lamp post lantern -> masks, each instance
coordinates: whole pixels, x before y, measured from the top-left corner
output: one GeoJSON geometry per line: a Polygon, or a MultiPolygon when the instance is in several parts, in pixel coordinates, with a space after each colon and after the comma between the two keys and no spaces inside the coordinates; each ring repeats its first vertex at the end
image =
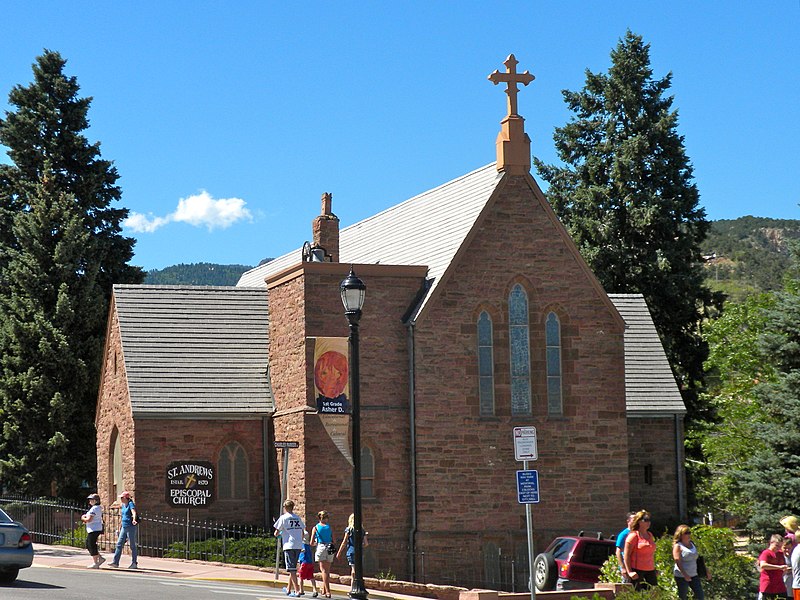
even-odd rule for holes
{"type": "Polygon", "coordinates": [[[362,514],[361,464],[360,415],[360,386],[359,323],[365,296],[366,286],[356,275],[351,264],[349,275],[340,283],[340,292],[350,330],[349,341],[351,358],[350,373],[350,384],[352,431],[353,487],[354,541],[354,574],[349,595],[353,600],[366,600],[368,594],[364,585],[363,574],[363,537],[362,514]]]}

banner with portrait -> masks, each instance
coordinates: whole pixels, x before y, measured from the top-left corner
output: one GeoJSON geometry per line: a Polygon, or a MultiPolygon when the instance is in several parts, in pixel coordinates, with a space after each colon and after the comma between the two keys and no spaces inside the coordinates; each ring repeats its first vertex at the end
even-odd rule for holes
{"type": "Polygon", "coordinates": [[[314,386],[317,410],[322,423],[334,444],[351,465],[353,464],[349,441],[350,420],[349,377],[349,358],[348,338],[314,337],[314,386]]]}

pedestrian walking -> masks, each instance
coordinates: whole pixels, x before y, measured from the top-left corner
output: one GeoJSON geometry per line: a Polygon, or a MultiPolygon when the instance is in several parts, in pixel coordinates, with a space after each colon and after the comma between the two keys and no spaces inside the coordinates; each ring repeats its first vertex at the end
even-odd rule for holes
{"type": "Polygon", "coordinates": [[[283,504],[284,512],[274,525],[274,536],[281,536],[284,555],[285,567],[289,575],[289,581],[287,587],[283,588],[284,593],[291,597],[297,597],[301,591],[298,584],[297,573],[299,555],[303,547],[303,534],[305,527],[302,519],[293,512],[295,506],[293,501],[287,499],[283,504]]]}
{"type": "Polygon", "coordinates": [[[104,532],[103,519],[102,517],[103,513],[100,496],[95,493],[88,496],[88,500],[90,507],[88,511],[80,517],[85,524],[87,533],[86,542],[86,547],[94,562],[87,567],[93,569],[99,569],[101,565],[107,560],[100,555],[97,542],[98,538],[104,532]]]}
{"type": "Polygon", "coordinates": [[[329,524],[329,513],[323,509],[317,514],[318,518],[318,522],[313,529],[311,539],[311,545],[316,548],[315,555],[315,559],[319,564],[322,575],[322,595],[327,598],[331,598],[330,581],[331,564],[336,553],[333,540],[332,528],[329,524]]]}
{"type": "Polygon", "coordinates": [[[770,537],[769,547],[760,553],[759,560],[760,575],[759,582],[759,591],[761,595],[761,600],[783,600],[786,595],[786,590],[783,578],[783,573],[790,567],[787,567],[782,549],[784,538],[780,534],[775,534],[770,537]]]}
{"type": "MultiPolygon", "coordinates": [[[[354,514],[350,514],[348,521],[348,526],[344,532],[344,536],[336,556],[340,558],[346,547],[346,557],[351,568],[351,577],[355,577],[354,564],[355,560],[354,556],[355,552],[355,538],[357,534],[354,525],[354,514]]],[[[363,530],[362,541],[362,548],[368,546],[367,532],[363,530]]]]}
{"type": "Polygon", "coordinates": [[[314,555],[311,546],[305,542],[307,537],[304,531],[304,538],[303,549],[300,554],[299,559],[299,566],[298,570],[299,586],[300,590],[298,596],[304,596],[304,581],[310,581],[313,589],[312,597],[317,599],[318,595],[317,583],[314,574],[314,555]]]}
{"type": "Polygon", "coordinates": [[[113,559],[109,566],[116,568],[120,566],[121,555],[126,542],[130,545],[131,559],[130,569],[137,569],[138,565],[137,561],[138,557],[137,539],[138,525],[139,522],[135,504],[132,498],[131,493],[127,491],[123,491],[120,495],[120,500],[121,504],[120,509],[121,524],[115,552],[113,559]]]}
{"type": "Polygon", "coordinates": [[[624,564],[635,590],[647,589],[651,587],[657,587],[657,576],[654,557],[656,546],[654,535],[649,530],[652,516],[645,509],[636,513],[631,524],[631,532],[626,539],[624,550],[624,564]]]}
{"type": "Polygon", "coordinates": [[[621,573],[623,583],[631,583],[624,562],[624,548],[625,542],[631,530],[630,528],[633,520],[636,514],[635,512],[628,512],[626,519],[626,526],[618,535],[616,539],[616,557],[621,573]]]}
{"type": "MultiPolygon", "coordinates": [[[[704,593],[702,585],[702,580],[698,572],[698,563],[699,553],[697,548],[691,539],[691,531],[688,525],[682,524],[677,527],[673,537],[673,553],[674,564],[673,573],[677,586],[680,600],[687,600],[689,589],[693,592],[695,600],[704,600],[704,593]]],[[[710,571],[706,566],[706,578],[710,580],[711,576],[710,571]]]]}

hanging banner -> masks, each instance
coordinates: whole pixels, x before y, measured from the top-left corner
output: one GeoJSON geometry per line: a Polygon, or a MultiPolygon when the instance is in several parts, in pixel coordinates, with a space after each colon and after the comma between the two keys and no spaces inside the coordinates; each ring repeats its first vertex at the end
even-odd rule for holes
{"type": "Polygon", "coordinates": [[[314,338],[314,382],[317,410],[321,421],[333,443],[349,463],[353,465],[349,441],[350,419],[349,382],[348,338],[320,338],[314,338]]]}
{"type": "Polygon", "coordinates": [[[318,414],[350,414],[349,388],[348,338],[316,338],[314,362],[314,381],[318,414]]]}

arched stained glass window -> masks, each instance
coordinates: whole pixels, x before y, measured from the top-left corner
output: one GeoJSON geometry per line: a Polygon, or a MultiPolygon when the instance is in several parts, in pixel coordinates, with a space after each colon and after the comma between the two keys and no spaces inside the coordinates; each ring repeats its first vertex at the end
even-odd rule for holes
{"type": "Polygon", "coordinates": [[[531,415],[530,352],[530,344],[528,314],[528,300],[526,292],[520,284],[516,284],[512,289],[509,298],[509,320],[511,383],[511,415],[531,415]]]}
{"type": "Polygon", "coordinates": [[[231,442],[221,450],[218,463],[218,495],[221,500],[248,499],[248,460],[244,449],[238,442],[231,442]]]}
{"type": "Polygon", "coordinates": [[[563,415],[562,384],[561,351],[561,334],[559,317],[553,312],[547,314],[546,327],[546,355],[547,383],[548,415],[563,415]]]}
{"type": "Polygon", "coordinates": [[[480,416],[491,416],[495,414],[494,397],[493,348],[493,327],[491,318],[486,311],[482,311],[479,316],[477,325],[478,341],[479,394],[480,416]]]}

